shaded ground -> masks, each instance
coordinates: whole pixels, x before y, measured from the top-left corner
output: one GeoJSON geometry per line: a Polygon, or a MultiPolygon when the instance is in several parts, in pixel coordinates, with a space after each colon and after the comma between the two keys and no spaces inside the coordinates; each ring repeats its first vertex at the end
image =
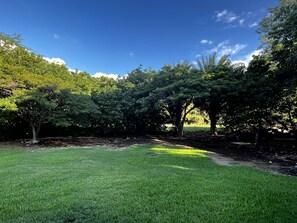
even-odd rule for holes
{"type": "Polygon", "coordinates": [[[137,144],[150,144],[173,145],[179,145],[197,148],[207,150],[213,161],[220,165],[237,165],[242,164],[262,169],[263,170],[271,172],[275,172],[288,175],[297,176],[297,153],[296,146],[294,141],[277,140],[271,141],[261,145],[255,146],[253,144],[236,142],[227,142],[223,136],[212,137],[206,134],[200,133],[195,134],[191,133],[185,137],[181,138],[172,137],[168,135],[159,136],[127,137],[77,137],[79,138],[65,137],[45,138],[40,140],[39,144],[33,145],[27,140],[22,140],[10,142],[4,142],[0,144],[1,147],[27,147],[31,149],[37,149],[41,147],[62,147],[85,146],[105,146],[118,149],[137,144]]]}
{"type": "Polygon", "coordinates": [[[176,138],[163,138],[164,141],[176,144],[184,145],[207,150],[210,154],[214,162],[223,165],[233,165],[242,164],[261,169],[266,171],[279,173],[288,175],[297,176],[297,156],[296,141],[276,140],[271,140],[256,146],[251,143],[239,142],[229,142],[225,140],[224,136],[216,136],[216,137],[196,135],[195,136],[191,135],[180,139],[176,138]]]}

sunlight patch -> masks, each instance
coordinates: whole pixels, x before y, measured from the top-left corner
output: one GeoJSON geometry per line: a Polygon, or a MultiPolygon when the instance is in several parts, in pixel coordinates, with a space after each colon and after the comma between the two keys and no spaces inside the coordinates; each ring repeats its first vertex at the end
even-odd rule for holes
{"type": "Polygon", "coordinates": [[[206,151],[197,149],[192,149],[170,148],[162,148],[158,147],[156,148],[152,148],[153,151],[175,155],[181,155],[192,156],[207,157],[206,155],[206,151]]]}
{"type": "Polygon", "coordinates": [[[177,169],[188,170],[192,170],[192,169],[187,167],[175,165],[171,165],[168,167],[176,168],[177,169]]]}

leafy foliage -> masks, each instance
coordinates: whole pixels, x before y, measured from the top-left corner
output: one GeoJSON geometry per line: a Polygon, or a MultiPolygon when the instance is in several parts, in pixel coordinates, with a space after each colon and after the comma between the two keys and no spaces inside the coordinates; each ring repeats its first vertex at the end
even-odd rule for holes
{"type": "Polygon", "coordinates": [[[263,40],[263,46],[266,47],[264,53],[260,56],[254,57],[245,73],[241,77],[234,95],[228,99],[229,107],[228,112],[224,118],[226,126],[230,129],[235,130],[243,129],[255,132],[256,136],[255,140],[259,140],[259,134],[264,130],[275,128],[288,131],[297,136],[296,131],[297,116],[296,115],[296,103],[297,69],[296,65],[297,39],[297,22],[296,18],[297,10],[297,2],[294,0],[284,0],[275,8],[270,9],[270,13],[267,18],[263,19],[259,31],[263,40]]]}
{"type": "Polygon", "coordinates": [[[176,136],[183,136],[183,127],[186,120],[186,116],[195,108],[193,102],[196,92],[193,88],[193,79],[198,78],[195,76],[196,70],[187,64],[179,64],[173,67],[168,65],[164,66],[158,74],[153,78],[152,84],[155,88],[149,96],[148,100],[154,102],[156,106],[160,107],[162,110],[168,114],[170,123],[174,124],[176,136]]]}
{"type": "Polygon", "coordinates": [[[247,68],[240,64],[231,64],[227,54],[218,59],[215,54],[203,57],[197,62],[198,66],[194,67],[186,63],[173,66],[165,65],[158,72],[151,69],[143,70],[141,66],[130,72],[125,78],[116,80],[104,77],[95,78],[85,72],[70,72],[66,66],[50,63],[40,55],[23,46],[20,36],[10,36],[0,33],[0,133],[2,139],[24,137],[30,128],[32,132],[33,141],[37,140],[39,130],[43,124],[53,130],[50,134],[76,135],[123,134],[136,134],[159,133],[166,124],[172,123],[175,135],[182,136],[184,123],[193,118],[193,110],[200,114],[207,115],[211,125],[211,133],[216,134],[216,124],[223,124],[230,131],[249,131],[255,133],[255,139],[259,138],[261,131],[273,128],[286,130],[297,137],[296,87],[297,83],[297,0],[282,0],[277,7],[270,9],[270,13],[262,22],[259,32],[263,40],[264,52],[252,60],[247,68]]]}
{"type": "Polygon", "coordinates": [[[206,112],[209,116],[211,127],[211,132],[216,135],[216,126],[220,115],[223,111],[225,107],[226,103],[226,98],[232,86],[236,80],[233,77],[233,72],[231,68],[231,64],[227,56],[222,56],[216,64],[216,53],[206,58],[202,58],[202,60],[198,61],[199,71],[199,75],[201,75],[203,82],[203,94],[198,95],[194,100],[194,104],[201,110],[206,112]]]}

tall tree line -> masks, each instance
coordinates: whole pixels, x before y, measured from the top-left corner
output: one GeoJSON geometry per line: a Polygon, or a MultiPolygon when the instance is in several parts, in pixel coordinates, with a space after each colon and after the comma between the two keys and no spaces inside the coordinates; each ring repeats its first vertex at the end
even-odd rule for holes
{"type": "Polygon", "coordinates": [[[174,135],[183,136],[183,127],[189,113],[195,109],[207,114],[211,127],[211,133],[216,135],[218,122],[222,123],[228,132],[245,131],[254,132],[256,142],[263,131],[274,128],[289,131],[296,137],[297,133],[297,80],[296,76],[297,72],[297,4],[296,0],[282,0],[277,7],[270,9],[270,14],[262,21],[259,33],[263,40],[263,53],[253,58],[248,67],[241,64],[232,64],[227,55],[217,59],[216,54],[203,56],[196,67],[187,63],[173,65],[166,65],[157,71],[151,69],[145,70],[141,66],[130,72],[126,78],[116,80],[104,77],[95,78],[84,72],[70,72],[66,66],[47,62],[42,56],[35,53],[23,46],[19,36],[10,36],[0,33],[0,138],[4,140],[16,138],[32,137],[33,142],[37,142],[39,134],[43,136],[70,135],[91,135],[132,134],[160,133],[164,128],[164,124],[171,123],[174,127],[174,135]]]}

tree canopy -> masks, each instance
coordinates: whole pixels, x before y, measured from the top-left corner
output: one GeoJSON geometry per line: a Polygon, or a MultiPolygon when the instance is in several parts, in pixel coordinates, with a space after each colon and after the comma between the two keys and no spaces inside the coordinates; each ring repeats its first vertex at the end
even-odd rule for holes
{"type": "Polygon", "coordinates": [[[262,131],[266,129],[275,128],[290,132],[297,137],[297,111],[296,107],[297,95],[297,0],[282,0],[277,7],[270,9],[270,14],[262,20],[259,33],[262,38],[262,54],[253,58],[248,67],[238,64],[232,64],[227,54],[218,59],[216,54],[206,55],[199,60],[196,67],[192,64],[186,63],[174,65],[164,65],[160,70],[144,69],[140,66],[131,72],[124,78],[115,80],[107,77],[96,78],[85,72],[71,72],[66,66],[48,62],[44,57],[23,46],[20,36],[10,36],[0,33],[0,132],[1,140],[26,137],[31,130],[32,141],[36,142],[39,134],[50,136],[59,134],[66,135],[136,134],[157,133],[161,132],[166,124],[172,124],[176,136],[183,137],[183,127],[188,115],[191,111],[196,110],[208,115],[211,127],[211,133],[215,135],[217,131],[216,127],[218,123],[222,124],[227,131],[249,131],[255,133],[255,141],[259,139],[262,131]]]}

